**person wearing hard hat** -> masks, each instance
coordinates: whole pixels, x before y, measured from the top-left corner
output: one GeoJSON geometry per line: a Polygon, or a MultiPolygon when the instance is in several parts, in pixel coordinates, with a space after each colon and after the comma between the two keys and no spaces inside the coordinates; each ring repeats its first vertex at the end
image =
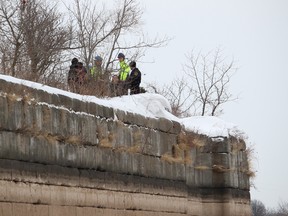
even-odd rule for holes
{"type": "Polygon", "coordinates": [[[118,58],[120,66],[118,77],[118,95],[122,95],[127,93],[126,82],[124,81],[126,81],[128,77],[130,72],[130,68],[128,64],[125,61],[125,55],[123,53],[119,53],[118,56],[118,58]]]}
{"type": "Polygon", "coordinates": [[[90,74],[93,79],[97,81],[97,80],[101,79],[102,73],[102,61],[103,61],[102,57],[98,56],[96,56],[94,60],[94,64],[90,70],[90,74]]]}

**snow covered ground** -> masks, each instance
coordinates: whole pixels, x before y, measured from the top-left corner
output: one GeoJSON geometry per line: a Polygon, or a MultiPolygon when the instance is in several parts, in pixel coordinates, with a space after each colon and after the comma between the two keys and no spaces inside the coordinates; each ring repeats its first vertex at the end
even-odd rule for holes
{"type": "Polygon", "coordinates": [[[73,98],[79,99],[79,100],[92,102],[112,108],[139,114],[145,116],[153,118],[157,118],[161,117],[179,122],[186,130],[206,135],[210,137],[226,137],[233,136],[237,138],[245,139],[247,138],[246,134],[235,125],[231,123],[226,122],[219,118],[212,116],[194,116],[186,118],[179,118],[175,116],[170,113],[171,107],[167,99],[162,96],[158,94],[153,94],[149,93],[134,95],[128,95],[120,97],[101,99],[93,96],[81,95],[69,92],[30,81],[18,79],[13,77],[0,74],[0,78],[9,82],[14,83],[20,84],[31,87],[36,89],[40,89],[52,94],[64,95],[73,98]]]}

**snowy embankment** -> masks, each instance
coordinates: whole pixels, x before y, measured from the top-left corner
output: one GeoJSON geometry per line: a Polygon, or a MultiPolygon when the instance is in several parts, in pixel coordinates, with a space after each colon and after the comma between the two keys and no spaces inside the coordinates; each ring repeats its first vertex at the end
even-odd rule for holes
{"type": "Polygon", "coordinates": [[[153,118],[159,118],[161,117],[178,122],[188,131],[206,135],[210,137],[226,137],[233,136],[237,138],[246,139],[245,133],[239,129],[236,125],[226,122],[219,118],[212,116],[196,116],[185,118],[179,118],[175,116],[170,113],[171,107],[167,99],[160,95],[148,93],[135,95],[130,95],[119,97],[100,99],[94,96],[80,95],[44,85],[37,83],[25,80],[18,79],[13,77],[0,74],[0,78],[9,82],[23,85],[31,87],[31,88],[40,89],[52,94],[64,95],[66,96],[84,101],[94,102],[95,103],[112,108],[134,113],[153,118]]]}

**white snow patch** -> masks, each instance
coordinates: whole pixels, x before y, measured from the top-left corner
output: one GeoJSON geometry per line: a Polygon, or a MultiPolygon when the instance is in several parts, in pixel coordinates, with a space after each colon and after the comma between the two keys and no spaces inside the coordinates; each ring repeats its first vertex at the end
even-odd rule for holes
{"type": "Polygon", "coordinates": [[[25,80],[18,79],[13,77],[0,74],[0,78],[9,82],[23,85],[37,89],[43,90],[51,94],[55,94],[69,96],[67,97],[78,99],[86,102],[90,102],[94,103],[115,109],[124,110],[122,111],[129,112],[139,114],[147,117],[156,118],[164,118],[178,122],[188,131],[206,135],[213,138],[222,137],[226,137],[233,136],[237,138],[246,139],[247,137],[243,131],[242,131],[235,125],[213,116],[196,116],[185,118],[179,118],[175,116],[170,113],[171,107],[167,99],[160,95],[156,94],[147,93],[143,94],[132,95],[128,95],[120,97],[101,99],[94,96],[81,95],[62,90],[37,83],[25,80]]]}

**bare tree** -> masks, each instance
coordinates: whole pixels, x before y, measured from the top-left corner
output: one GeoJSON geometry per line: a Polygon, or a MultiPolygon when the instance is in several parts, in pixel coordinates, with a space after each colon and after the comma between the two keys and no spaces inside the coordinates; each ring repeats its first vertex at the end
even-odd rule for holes
{"type": "Polygon", "coordinates": [[[279,205],[278,210],[279,208],[278,212],[279,216],[288,216],[288,201],[284,202],[286,201],[283,201],[279,203],[279,205]]]}
{"type": "Polygon", "coordinates": [[[46,75],[49,74],[54,73],[55,65],[59,64],[59,61],[61,61],[61,54],[66,48],[69,42],[69,29],[62,24],[62,20],[61,15],[57,12],[56,5],[45,4],[47,2],[38,0],[39,1],[30,1],[27,4],[23,13],[23,33],[27,54],[29,58],[30,66],[30,72],[33,76],[33,81],[38,81],[46,75]]]}
{"type": "Polygon", "coordinates": [[[154,92],[163,95],[170,103],[172,110],[172,114],[176,116],[181,116],[183,117],[188,116],[193,106],[193,110],[197,109],[194,107],[195,103],[193,95],[188,80],[183,77],[172,81],[173,82],[169,85],[164,85],[164,87],[160,89],[157,89],[154,84],[149,86],[150,90],[152,88],[154,92]]]}
{"type": "Polygon", "coordinates": [[[77,39],[73,41],[77,44],[73,46],[78,47],[73,54],[77,56],[82,58],[87,67],[90,61],[92,61],[92,57],[97,48],[104,46],[105,41],[113,32],[113,26],[111,26],[111,20],[109,16],[104,7],[98,10],[98,5],[93,5],[91,1],[74,0],[74,8],[68,8],[69,12],[70,12],[71,20],[75,20],[76,22],[73,29],[74,37],[77,39]]]}
{"type": "Polygon", "coordinates": [[[143,10],[137,0],[118,0],[111,10],[106,8],[104,2],[102,6],[94,5],[95,1],[77,0],[73,2],[74,8],[67,8],[70,15],[70,23],[64,20],[62,16],[57,10],[57,4],[53,4],[53,1],[38,0],[28,1],[11,0],[11,1],[0,1],[0,49],[1,71],[7,74],[43,83],[66,82],[66,76],[62,76],[68,72],[68,67],[67,62],[74,57],[78,57],[87,65],[92,62],[93,57],[96,53],[101,55],[104,59],[104,71],[112,71],[116,69],[116,65],[117,55],[120,51],[125,53],[127,57],[136,60],[143,56],[147,48],[157,48],[166,45],[170,39],[166,37],[159,39],[160,38],[148,39],[148,35],[144,35],[141,28],[143,23],[141,19],[143,14],[143,10]]]}
{"type": "MultiPolygon", "coordinates": [[[[209,115],[213,116],[218,115],[222,112],[221,107],[224,103],[234,100],[236,100],[228,90],[228,86],[231,77],[236,70],[234,67],[234,62],[232,61],[227,64],[221,54],[220,49],[216,49],[216,51],[203,55],[199,52],[196,56],[193,52],[185,57],[187,57],[188,63],[183,67],[184,73],[180,79],[178,78],[171,83],[164,86],[161,90],[157,89],[158,92],[166,97],[169,101],[174,110],[174,114],[178,116],[205,115],[209,115]]],[[[156,89],[155,85],[153,89],[156,89]]]]}
{"type": "MultiPolygon", "coordinates": [[[[288,216],[288,202],[282,201],[279,203],[277,208],[273,209],[268,208],[266,209],[265,206],[263,207],[264,204],[260,201],[256,200],[252,200],[251,205],[253,211],[254,208],[255,212],[257,209],[258,211],[259,212],[264,209],[266,210],[264,216],[288,216]]],[[[257,214],[252,214],[255,215],[257,214]]],[[[261,215],[263,215],[262,213],[261,215]]]]}
{"type": "Polygon", "coordinates": [[[24,43],[23,39],[22,22],[22,12],[20,9],[21,6],[18,1],[14,0],[9,1],[1,1],[0,4],[0,39],[1,37],[0,44],[1,66],[3,73],[14,76],[16,75],[16,66],[20,61],[21,50],[24,43]]]}
{"type": "Polygon", "coordinates": [[[265,206],[261,201],[257,200],[253,200],[251,201],[252,215],[255,216],[266,216],[266,210],[265,206]]]}
{"type": "Polygon", "coordinates": [[[1,1],[0,16],[1,17],[0,34],[1,41],[0,45],[1,65],[4,72],[13,76],[15,76],[41,82],[50,79],[59,74],[59,69],[62,59],[62,53],[67,47],[69,43],[69,30],[67,25],[64,26],[60,15],[56,9],[57,5],[38,0],[30,1],[23,3],[17,0],[12,0],[10,1],[1,1]]]}
{"type": "Polygon", "coordinates": [[[184,67],[184,70],[190,79],[191,90],[195,99],[197,103],[201,104],[201,115],[209,115],[209,114],[213,116],[217,114],[217,111],[221,113],[220,106],[225,103],[236,99],[237,98],[232,98],[232,94],[228,90],[228,86],[231,77],[236,70],[234,67],[234,63],[233,61],[226,63],[219,48],[215,52],[211,52],[206,55],[203,55],[199,53],[196,55],[192,52],[187,56],[188,62],[184,67]]]}
{"type": "Polygon", "coordinates": [[[163,39],[156,38],[152,40],[147,39],[141,32],[141,27],[142,23],[141,18],[143,14],[143,11],[136,0],[122,0],[116,1],[115,9],[108,9],[104,6],[101,7],[96,4],[94,4],[90,1],[74,0],[74,8],[70,9],[69,10],[72,16],[72,19],[76,19],[76,27],[74,30],[77,36],[77,46],[80,47],[79,52],[74,52],[75,55],[83,59],[87,66],[92,60],[93,56],[96,53],[102,56],[105,60],[105,71],[107,71],[115,69],[115,59],[120,50],[125,50],[127,56],[129,56],[135,60],[141,57],[147,48],[155,48],[163,46],[169,41],[169,38],[164,37],[163,39]],[[132,36],[136,35],[137,40],[132,36]],[[128,44],[127,41],[131,41],[128,44]]]}

